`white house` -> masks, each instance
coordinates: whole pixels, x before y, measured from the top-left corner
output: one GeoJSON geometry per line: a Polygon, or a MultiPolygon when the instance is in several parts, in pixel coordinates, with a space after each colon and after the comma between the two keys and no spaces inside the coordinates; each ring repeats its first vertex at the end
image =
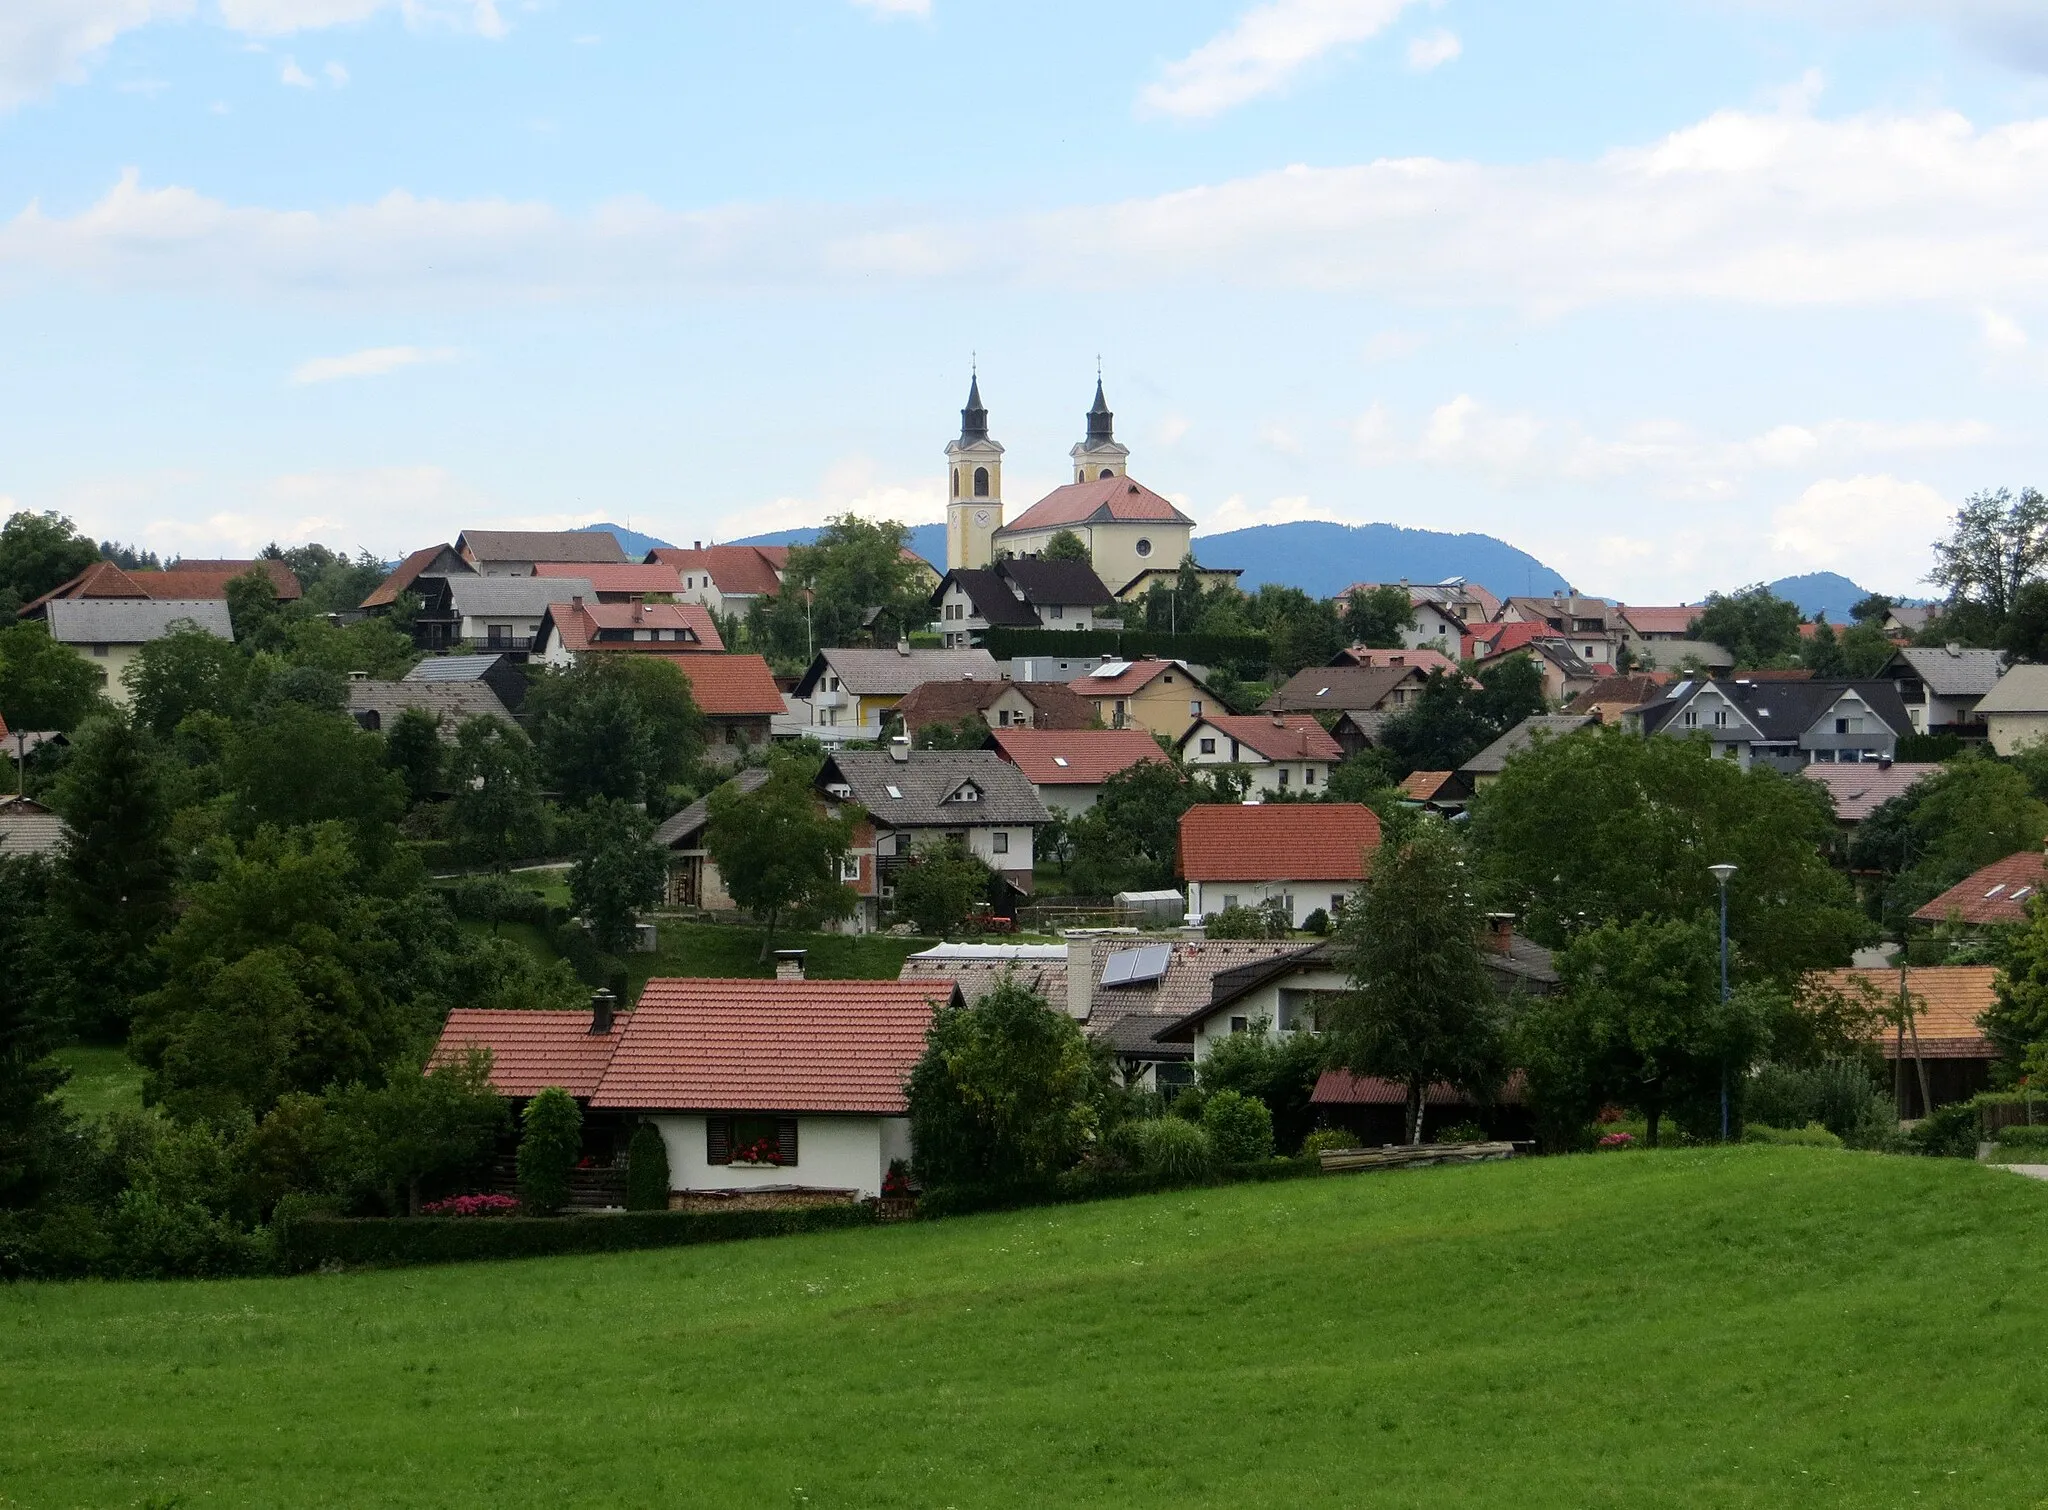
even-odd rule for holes
{"type": "Polygon", "coordinates": [[[775,980],[657,979],[649,981],[634,1009],[615,1018],[562,1012],[461,1011],[451,1014],[434,1057],[438,1063],[475,1046],[493,1051],[492,1082],[507,1097],[528,1097],[555,1085],[586,1102],[593,1118],[653,1123],[667,1144],[672,1206],[687,1207],[751,1198],[760,1204],[831,1195],[851,1200],[879,1197],[892,1162],[913,1155],[903,1083],[923,1049],[932,1014],[960,997],[951,981],[806,981],[798,960],[775,980]]]}
{"type": "Polygon", "coordinates": [[[1331,772],[1344,758],[1343,748],[1315,717],[1307,714],[1273,714],[1234,715],[1210,713],[1196,720],[1176,745],[1185,763],[1191,766],[1235,766],[1245,768],[1253,790],[1270,793],[1287,792],[1314,795],[1326,789],[1331,772]]]}
{"type": "Polygon", "coordinates": [[[990,747],[1021,770],[1047,809],[1073,816],[1095,805],[1108,778],[1139,765],[1167,761],[1156,740],[1144,730],[1003,728],[990,734],[990,747]]]}
{"type": "Polygon", "coordinates": [[[1188,918],[1192,924],[1235,905],[1255,908],[1277,899],[1296,928],[1319,909],[1333,918],[1368,876],[1381,835],[1378,817],[1363,804],[1341,803],[1197,804],[1182,816],[1179,837],[1179,870],[1187,885],[1188,918]]]}

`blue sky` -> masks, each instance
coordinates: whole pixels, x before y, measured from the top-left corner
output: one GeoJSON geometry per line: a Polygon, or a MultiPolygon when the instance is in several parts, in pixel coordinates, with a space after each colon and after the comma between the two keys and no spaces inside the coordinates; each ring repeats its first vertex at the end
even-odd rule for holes
{"type": "Polygon", "coordinates": [[[857,511],[919,522],[940,516],[943,449],[976,353],[1015,511],[1061,480],[1100,359],[1135,474],[1182,502],[1207,531],[1302,517],[1491,531],[1540,555],[1586,589],[1647,603],[1827,567],[1895,592],[1918,587],[1946,513],[1974,488],[2040,481],[2048,374],[2048,9],[2033,0],[1300,0],[975,4],[960,0],[776,0],[776,4],[451,0],[11,0],[0,12],[0,507],[60,508],[93,533],[206,556],[310,539],[393,555],[475,524],[626,522],[673,539],[726,538],[857,511]]]}

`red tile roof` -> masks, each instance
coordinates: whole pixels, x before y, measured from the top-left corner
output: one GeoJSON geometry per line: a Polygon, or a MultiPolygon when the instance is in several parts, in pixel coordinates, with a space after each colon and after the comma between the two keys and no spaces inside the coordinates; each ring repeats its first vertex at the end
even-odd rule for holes
{"type": "Polygon", "coordinates": [[[780,587],[778,572],[786,566],[788,546],[714,545],[698,549],[658,548],[649,553],[658,562],[694,576],[708,575],[722,595],[774,595],[780,587]]]}
{"type": "Polygon", "coordinates": [[[366,609],[393,604],[444,551],[453,554],[453,545],[445,543],[419,549],[407,556],[359,606],[366,609]]]}
{"type": "Polygon", "coordinates": [[[226,584],[250,570],[260,568],[271,578],[278,599],[288,601],[302,597],[301,584],[284,562],[266,560],[245,562],[214,562],[209,570],[179,568],[163,571],[127,571],[108,561],[95,562],[70,580],[23,606],[24,617],[55,599],[108,598],[191,601],[224,599],[226,584]]]}
{"type": "Polygon", "coordinates": [[[492,1051],[491,1083],[502,1095],[525,1098],[553,1086],[585,1100],[595,1093],[621,1039],[631,1014],[618,1014],[609,1033],[592,1034],[590,1011],[503,1010],[458,1008],[450,1013],[430,1063],[439,1064],[458,1059],[472,1046],[492,1051]]]}
{"type": "Polygon", "coordinates": [[[1939,923],[1954,919],[1967,924],[2006,924],[2027,922],[2026,903],[2040,892],[2048,875],[2048,857],[2040,847],[2015,853],[1983,868],[1915,911],[1914,920],[1939,923]]]}
{"type": "Polygon", "coordinates": [[[1004,533],[1062,527],[1091,522],[1151,522],[1193,524],[1170,500],[1128,477],[1111,477],[1070,484],[1057,488],[1002,528],[1004,533]]]}
{"type": "Polygon", "coordinates": [[[1885,802],[1908,791],[1920,781],[1942,769],[1938,762],[1849,763],[1829,764],[1814,763],[1801,768],[1801,775],[1826,787],[1839,822],[1859,823],[1885,802]]]}
{"type": "Polygon", "coordinates": [[[1419,801],[1427,801],[1435,796],[1447,782],[1454,781],[1457,772],[1447,771],[1414,771],[1401,782],[1401,789],[1406,795],[1419,801]]]}
{"type": "Polygon", "coordinates": [[[1015,693],[1032,707],[1032,728],[1050,730],[1085,730],[1096,726],[1093,707],[1064,684],[1052,682],[1023,682],[975,680],[944,681],[932,680],[912,688],[892,710],[911,732],[933,725],[957,725],[965,719],[982,714],[1007,694],[1015,693]]]}
{"type": "Polygon", "coordinates": [[[1433,671],[1455,672],[1458,668],[1457,663],[1440,651],[1429,648],[1384,649],[1352,645],[1341,652],[1331,664],[1379,667],[1406,666],[1417,668],[1426,674],[1433,671]]]}
{"type": "Polygon", "coordinates": [[[757,654],[713,654],[694,653],[669,656],[689,680],[696,705],[707,715],[728,717],[783,714],[785,705],[764,657],[757,654]]]}
{"type": "Polygon", "coordinates": [[[1076,693],[1085,698],[1127,697],[1139,691],[1166,672],[1176,672],[1187,677],[1191,684],[1200,685],[1185,664],[1175,660],[1163,660],[1150,657],[1124,664],[1127,668],[1111,677],[1093,673],[1076,679],[1069,684],[1076,693]]]}
{"type": "Polygon", "coordinates": [[[1222,732],[1242,746],[1272,761],[1341,761],[1344,757],[1342,748],[1316,718],[1308,714],[1257,714],[1253,715],[1211,715],[1202,721],[1222,732]]]}
{"type": "Polygon", "coordinates": [[[1180,822],[1178,873],[1185,879],[1203,881],[1244,880],[1362,880],[1370,874],[1372,852],[1378,848],[1381,835],[1378,817],[1361,803],[1289,803],[1249,805],[1200,804],[1189,809],[1180,822]]]}
{"type": "Polygon", "coordinates": [[[684,1111],[830,1112],[901,1115],[906,1111],[903,1082],[923,1051],[931,1016],[955,994],[951,980],[855,981],[656,979],[648,982],[591,1104],[608,1108],[684,1111]]]}
{"type": "Polygon", "coordinates": [[[1675,606],[1624,606],[1620,610],[1621,616],[1639,636],[1665,635],[1688,639],[1692,622],[1703,611],[1697,607],[1675,606]]]}
{"type": "Polygon", "coordinates": [[[565,648],[574,653],[588,650],[674,654],[724,650],[723,643],[709,610],[696,603],[646,604],[637,603],[595,604],[553,603],[547,613],[565,648]],[[682,631],[692,635],[694,639],[600,640],[594,638],[598,630],[682,631]]]}
{"type": "Polygon", "coordinates": [[[1074,730],[1004,729],[995,731],[990,738],[1000,753],[1019,767],[1034,785],[1096,785],[1122,770],[1167,758],[1154,738],[1142,729],[1080,729],[1074,730]]]}
{"type": "Polygon", "coordinates": [[[683,590],[680,577],[673,567],[659,563],[535,563],[535,577],[585,579],[600,593],[655,594],[677,594],[683,590]]]}
{"type": "MultiPolygon", "coordinates": [[[[1339,1068],[1321,1072],[1311,1098],[1311,1105],[1405,1106],[1407,1093],[1405,1085],[1383,1078],[1359,1075],[1339,1068]]],[[[1434,1083],[1425,1092],[1426,1105],[1451,1106],[1473,1104],[1470,1097],[1444,1083],[1434,1083]]],[[[1524,1083],[1519,1071],[1502,1089],[1497,1098],[1501,1104],[1520,1105],[1524,1099],[1524,1083]]]]}
{"type": "MultiPolygon", "coordinates": [[[[1934,966],[1909,969],[1905,988],[1912,1001],[1920,1053],[1928,1058],[1991,1058],[1995,1052],[1978,1021],[1980,1014],[1994,1004],[1997,968],[1988,966],[1934,966]]],[[[1831,990],[1842,993],[1853,1004],[1865,1004],[1879,1011],[1896,1011],[1901,973],[1895,968],[1841,969],[1809,973],[1803,984],[1806,990],[1831,990]]],[[[1871,1035],[1887,1059],[1900,1056],[1898,1025],[1882,1022],[1871,1035]]],[[[1913,1055],[1914,1035],[1907,1034],[1903,1051],[1908,1058],[1913,1055]]]]}
{"type": "Polygon", "coordinates": [[[1467,659],[1488,657],[1525,647],[1537,640],[1560,638],[1560,633],[1542,621],[1516,621],[1483,625],[1464,636],[1464,653],[1467,659]]]}

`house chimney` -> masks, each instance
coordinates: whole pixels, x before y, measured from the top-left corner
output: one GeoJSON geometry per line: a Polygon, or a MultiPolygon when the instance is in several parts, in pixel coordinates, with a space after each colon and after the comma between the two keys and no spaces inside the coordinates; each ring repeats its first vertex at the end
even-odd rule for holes
{"type": "Polygon", "coordinates": [[[1516,918],[1515,914],[1506,912],[1491,912],[1486,915],[1487,929],[1486,945],[1491,951],[1503,955],[1510,953],[1516,918]]]}
{"type": "Polygon", "coordinates": [[[892,760],[899,763],[907,763],[910,750],[910,744],[907,735],[900,735],[893,736],[888,745],[888,752],[892,760]]]}
{"type": "Polygon", "coordinates": [[[571,601],[572,606],[581,610],[584,604],[584,600],[581,594],[572,594],[571,601]]]}
{"type": "Polygon", "coordinates": [[[613,1027],[616,996],[607,989],[600,989],[591,995],[591,1024],[588,1032],[593,1035],[607,1035],[613,1027]]]}
{"type": "Polygon", "coordinates": [[[907,656],[911,653],[911,649],[909,641],[907,637],[899,637],[896,648],[899,655],[903,656],[907,656]]]}
{"type": "Polygon", "coordinates": [[[776,964],[776,980],[781,981],[801,981],[805,979],[805,961],[806,953],[805,949],[781,949],[774,952],[776,964]]]}
{"type": "Polygon", "coordinates": [[[1086,1022],[1091,1015],[1095,964],[1095,940],[1085,934],[1070,931],[1066,934],[1067,952],[1067,1007],[1070,1017],[1079,1022],[1086,1022]]]}
{"type": "Polygon", "coordinates": [[[697,540],[693,540],[692,549],[694,551],[702,551],[702,542],[697,540]]]}
{"type": "Polygon", "coordinates": [[[364,682],[368,680],[369,676],[367,671],[353,670],[348,673],[348,678],[350,682],[364,682]]]}

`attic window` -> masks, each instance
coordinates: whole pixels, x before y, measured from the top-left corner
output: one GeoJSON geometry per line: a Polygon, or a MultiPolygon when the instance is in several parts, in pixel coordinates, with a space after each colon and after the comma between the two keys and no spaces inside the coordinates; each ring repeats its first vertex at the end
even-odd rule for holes
{"type": "Polygon", "coordinates": [[[901,799],[903,795],[901,789],[897,786],[893,784],[885,785],[885,790],[888,796],[893,799],[901,799]]]}
{"type": "Polygon", "coordinates": [[[970,781],[958,788],[947,800],[952,802],[971,803],[978,803],[982,798],[982,792],[975,784],[970,781]]]}
{"type": "Polygon", "coordinates": [[[1069,763],[1065,757],[1055,756],[1054,761],[1055,765],[1062,768],[1068,767],[1069,763]]]}
{"type": "Polygon", "coordinates": [[[1316,696],[1320,698],[1328,695],[1331,689],[1326,686],[1319,689],[1316,696]]]}
{"type": "Polygon", "coordinates": [[[2016,902],[2022,899],[2034,889],[2030,886],[2023,886],[2012,892],[2008,900],[2016,902]]]}
{"type": "Polygon", "coordinates": [[[1988,899],[1994,898],[2006,889],[2006,883],[2000,883],[1985,893],[1985,898],[1988,899]]]}

